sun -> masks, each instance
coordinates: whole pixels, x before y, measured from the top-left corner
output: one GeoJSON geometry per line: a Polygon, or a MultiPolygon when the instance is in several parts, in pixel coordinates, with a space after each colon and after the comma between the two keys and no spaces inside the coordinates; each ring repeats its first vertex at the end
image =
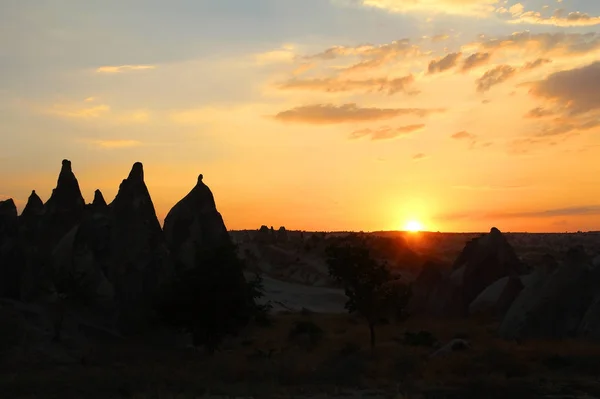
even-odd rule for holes
{"type": "Polygon", "coordinates": [[[409,221],[405,224],[405,230],[409,232],[417,232],[421,231],[423,227],[421,223],[417,221],[413,220],[409,221]]]}

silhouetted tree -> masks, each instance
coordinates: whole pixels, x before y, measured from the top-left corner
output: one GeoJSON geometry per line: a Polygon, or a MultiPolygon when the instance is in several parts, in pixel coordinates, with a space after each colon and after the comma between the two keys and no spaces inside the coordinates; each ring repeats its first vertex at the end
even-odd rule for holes
{"type": "Polygon", "coordinates": [[[331,244],[327,248],[327,261],[330,275],[343,285],[348,300],[345,306],[349,313],[358,313],[366,319],[369,327],[371,350],[375,345],[375,326],[385,317],[394,311],[399,314],[406,305],[409,297],[409,291],[407,286],[402,284],[394,284],[391,274],[385,262],[380,262],[372,256],[365,236],[361,234],[352,234],[345,237],[333,239],[331,244]]]}
{"type": "Polygon", "coordinates": [[[179,274],[160,299],[158,305],[158,312],[162,320],[168,325],[190,332],[195,346],[204,346],[211,355],[219,346],[225,336],[234,335],[253,319],[266,312],[267,307],[257,305],[255,300],[262,296],[262,279],[258,275],[256,280],[247,283],[243,275],[243,262],[238,258],[233,245],[228,245],[198,254],[195,267],[179,274]]]}

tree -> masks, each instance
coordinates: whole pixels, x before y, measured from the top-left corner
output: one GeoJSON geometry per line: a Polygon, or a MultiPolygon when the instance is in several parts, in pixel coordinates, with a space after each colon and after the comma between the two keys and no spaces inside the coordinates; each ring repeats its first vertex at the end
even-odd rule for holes
{"type": "Polygon", "coordinates": [[[407,305],[409,294],[408,286],[401,284],[395,284],[386,263],[378,261],[371,253],[366,237],[358,234],[351,234],[344,237],[334,239],[332,244],[327,247],[327,261],[330,275],[344,286],[348,300],[345,306],[349,313],[357,313],[366,319],[369,327],[371,350],[375,345],[375,326],[392,311],[399,313],[407,305]]]}
{"type": "Polygon", "coordinates": [[[159,300],[158,313],[165,324],[191,332],[195,346],[204,346],[211,355],[219,346],[225,336],[234,335],[252,320],[267,311],[267,307],[257,305],[255,300],[262,296],[262,281],[259,276],[255,281],[246,282],[243,273],[244,263],[238,258],[234,246],[230,244],[218,248],[197,253],[195,267],[178,275],[159,300]]]}

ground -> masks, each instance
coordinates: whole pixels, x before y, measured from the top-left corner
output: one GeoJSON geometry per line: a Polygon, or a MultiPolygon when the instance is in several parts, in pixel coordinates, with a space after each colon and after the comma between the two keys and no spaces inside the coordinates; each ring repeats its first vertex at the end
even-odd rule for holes
{"type": "Polygon", "coordinates": [[[0,370],[1,397],[12,398],[193,398],[230,397],[285,398],[369,397],[376,398],[477,398],[538,397],[569,398],[600,397],[600,346],[575,341],[519,343],[502,341],[494,336],[495,322],[486,321],[439,321],[415,319],[381,326],[377,329],[378,343],[373,353],[368,346],[368,328],[360,319],[346,315],[327,315],[304,312],[275,315],[271,326],[252,326],[225,345],[222,351],[211,357],[196,349],[158,345],[150,336],[94,345],[80,364],[26,366],[13,363],[0,370]],[[426,340],[409,344],[404,340],[405,332],[416,332],[424,330],[444,344],[457,336],[471,342],[471,349],[449,353],[445,356],[429,358],[436,348],[426,340]]]}

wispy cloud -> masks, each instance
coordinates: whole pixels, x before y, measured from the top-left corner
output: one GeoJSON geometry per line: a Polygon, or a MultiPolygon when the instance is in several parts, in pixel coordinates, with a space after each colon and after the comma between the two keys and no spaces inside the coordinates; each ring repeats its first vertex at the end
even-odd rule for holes
{"type": "Polygon", "coordinates": [[[408,87],[414,82],[414,78],[411,74],[407,76],[393,79],[383,78],[376,78],[360,80],[353,80],[332,78],[316,79],[291,79],[284,83],[278,85],[278,89],[285,90],[320,91],[333,93],[340,92],[358,91],[371,92],[375,91],[380,92],[384,92],[391,95],[401,92],[405,92],[409,94],[414,94],[416,90],[410,90],[408,87]]]}
{"type": "Polygon", "coordinates": [[[65,118],[86,119],[92,119],[99,118],[109,113],[111,109],[109,105],[103,104],[91,106],[84,106],[77,104],[70,105],[64,104],[56,104],[45,110],[46,113],[65,118]]]}
{"type": "Polygon", "coordinates": [[[463,53],[457,52],[459,53],[451,53],[439,59],[433,60],[429,63],[427,73],[430,74],[440,73],[451,69],[456,66],[459,60],[463,53]]]}
{"type": "Polygon", "coordinates": [[[93,140],[89,142],[94,146],[103,149],[118,149],[136,147],[143,145],[140,141],[134,140],[93,140]]]}
{"type": "Polygon", "coordinates": [[[423,160],[429,158],[429,156],[423,153],[419,153],[414,155],[413,154],[412,160],[414,161],[418,161],[423,160]]]}
{"type": "Polygon", "coordinates": [[[443,13],[459,15],[484,16],[491,14],[495,11],[498,0],[405,0],[359,0],[363,5],[377,8],[397,13],[420,12],[425,13],[443,13]]]}
{"type": "Polygon", "coordinates": [[[157,66],[149,65],[123,65],[119,66],[103,66],[96,69],[96,73],[113,74],[133,71],[148,70],[155,69],[157,66]]]}
{"type": "Polygon", "coordinates": [[[529,189],[533,187],[530,185],[456,185],[452,187],[453,189],[475,191],[497,191],[514,190],[518,190],[529,189]]]}
{"type": "Polygon", "coordinates": [[[352,103],[337,106],[330,104],[321,104],[296,107],[279,113],[274,116],[275,119],[283,122],[315,124],[333,124],[382,120],[395,118],[400,116],[411,115],[422,117],[435,113],[445,111],[441,109],[403,108],[364,108],[352,103]]]}
{"type": "Polygon", "coordinates": [[[461,131],[451,135],[451,138],[458,140],[472,140],[476,138],[476,135],[470,133],[466,131],[461,131]]]}
{"type": "Polygon", "coordinates": [[[350,134],[349,139],[357,139],[365,137],[370,137],[371,141],[383,140],[387,140],[405,136],[423,129],[426,126],[423,124],[413,124],[415,125],[410,125],[393,128],[386,126],[376,129],[370,129],[370,128],[358,130],[350,134]]]}
{"type": "Polygon", "coordinates": [[[490,61],[491,57],[491,53],[487,52],[477,52],[470,55],[465,59],[461,68],[461,71],[465,72],[478,67],[484,65],[490,61]]]}
{"type": "Polygon", "coordinates": [[[590,16],[589,14],[581,12],[567,12],[563,9],[558,9],[550,16],[544,16],[541,12],[532,11],[516,12],[512,13],[512,18],[507,22],[515,24],[553,25],[552,26],[564,27],[593,26],[600,25],[600,17],[596,16],[590,16]]]}

